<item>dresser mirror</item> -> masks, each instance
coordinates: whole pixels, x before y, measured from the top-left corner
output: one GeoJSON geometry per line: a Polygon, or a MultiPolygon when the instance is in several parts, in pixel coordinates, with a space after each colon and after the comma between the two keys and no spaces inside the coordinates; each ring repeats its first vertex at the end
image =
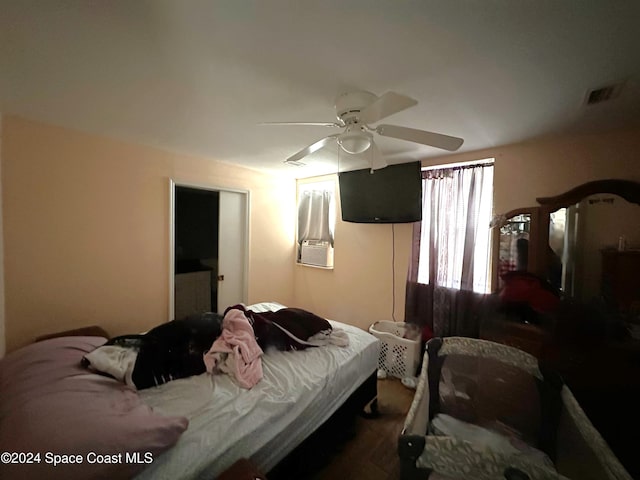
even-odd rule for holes
{"type": "Polygon", "coordinates": [[[526,271],[546,280],[562,294],[563,298],[572,299],[585,303],[604,296],[610,299],[614,296],[613,288],[635,291],[625,294],[624,308],[640,309],[629,297],[636,296],[636,302],[640,302],[640,282],[634,278],[627,286],[613,284],[610,276],[618,274],[608,272],[606,267],[618,263],[627,268],[635,264],[636,272],[640,271],[640,266],[633,263],[636,257],[640,260],[640,183],[627,180],[601,180],[583,184],[557,196],[536,198],[540,206],[516,209],[494,219],[493,264],[493,279],[494,291],[499,291],[503,286],[501,276],[510,271],[526,271]]]}
{"type": "Polygon", "coordinates": [[[539,215],[540,207],[531,207],[513,210],[495,220],[493,245],[494,251],[493,280],[494,290],[500,290],[503,285],[502,275],[511,271],[524,271],[535,272],[538,260],[539,215]]]}
{"type": "Polygon", "coordinates": [[[602,264],[605,258],[615,252],[636,252],[640,247],[640,205],[629,202],[617,195],[609,194],[593,194],[575,204],[549,212],[548,246],[548,259],[546,271],[546,279],[566,296],[582,301],[589,301],[601,293],[600,281],[602,274],[602,264]]]}
{"type": "Polygon", "coordinates": [[[548,282],[561,292],[563,297],[585,304],[591,304],[602,298],[610,307],[625,311],[640,311],[640,284],[632,271],[637,272],[640,267],[640,183],[624,180],[603,180],[585,184],[556,197],[538,198],[540,205],[540,230],[543,236],[539,244],[542,253],[538,270],[548,282]]]}

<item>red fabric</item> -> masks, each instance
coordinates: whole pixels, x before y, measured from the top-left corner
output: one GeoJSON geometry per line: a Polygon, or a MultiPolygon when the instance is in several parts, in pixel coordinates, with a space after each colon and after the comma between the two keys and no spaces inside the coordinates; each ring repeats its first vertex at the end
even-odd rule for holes
{"type": "Polygon", "coordinates": [[[539,313],[548,313],[554,311],[558,306],[560,302],[559,296],[544,281],[532,274],[518,271],[519,272],[510,272],[501,276],[505,284],[500,293],[500,297],[503,302],[510,303],[526,303],[535,311],[539,313]]]}
{"type": "Polygon", "coordinates": [[[425,342],[429,340],[434,337],[434,334],[431,328],[427,325],[425,325],[422,330],[422,342],[425,342]]]}

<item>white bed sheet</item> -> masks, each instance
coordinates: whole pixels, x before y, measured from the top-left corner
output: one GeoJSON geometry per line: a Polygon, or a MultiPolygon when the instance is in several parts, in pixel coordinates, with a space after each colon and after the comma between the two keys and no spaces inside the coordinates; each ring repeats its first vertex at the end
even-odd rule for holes
{"type": "Polygon", "coordinates": [[[154,460],[137,478],[141,480],[156,479],[213,479],[240,458],[250,458],[261,471],[268,472],[303,440],[333,414],[338,408],[376,368],[379,350],[379,340],[360,328],[332,321],[332,327],[346,330],[351,344],[347,348],[331,345],[291,352],[269,351],[262,357],[264,378],[249,391],[236,386],[226,374],[213,376],[206,374],[170,382],[161,386],[139,392],[141,398],[158,412],[169,415],[182,415],[190,419],[189,427],[175,446],[154,460]]]}

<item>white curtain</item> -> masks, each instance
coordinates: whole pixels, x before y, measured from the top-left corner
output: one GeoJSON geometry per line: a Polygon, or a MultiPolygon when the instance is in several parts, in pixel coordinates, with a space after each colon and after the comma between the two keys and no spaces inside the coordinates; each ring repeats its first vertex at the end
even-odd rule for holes
{"type": "Polygon", "coordinates": [[[490,232],[489,225],[491,217],[493,186],[493,164],[485,164],[473,166],[423,171],[423,217],[421,229],[420,250],[417,282],[441,287],[485,293],[489,292],[489,272],[490,232]]]}
{"type": "Polygon", "coordinates": [[[449,336],[454,335],[474,337],[478,336],[489,288],[490,223],[492,204],[493,164],[423,171],[423,220],[414,224],[414,232],[411,265],[407,282],[405,309],[405,321],[430,327],[437,336],[449,336]]]}
{"type": "Polygon", "coordinates": [[[298,209],[298,241],[300,245],[305,240],[317,240],[328,241],[333,247],[333,233],[331,230],[330,218],[332,197],[332,192],[325,190],[306,190],[301,193],[298,209]]]}

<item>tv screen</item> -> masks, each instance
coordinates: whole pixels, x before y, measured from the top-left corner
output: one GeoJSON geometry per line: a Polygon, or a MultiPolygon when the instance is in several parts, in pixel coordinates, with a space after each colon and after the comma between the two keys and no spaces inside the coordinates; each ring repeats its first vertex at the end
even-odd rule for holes
{"type": "Polygon", "coordinates": [[[421,166],[420,161],[393,165],[374,171],[367,169],[343,172],[339,172],[339,186],[343,221],[358,223],[406,223],[420,221],[422,217],[422,193],[421,166]]]}

